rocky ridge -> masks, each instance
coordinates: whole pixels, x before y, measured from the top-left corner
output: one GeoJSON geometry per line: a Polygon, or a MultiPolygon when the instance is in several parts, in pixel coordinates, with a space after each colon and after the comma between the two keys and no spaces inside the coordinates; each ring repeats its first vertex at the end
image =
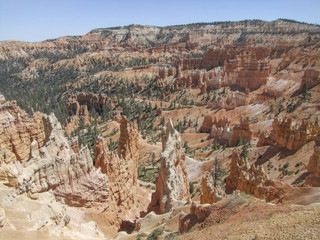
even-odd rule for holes
{"type": "Polygon", "coordinates": [[[175,208],[180,205],[184,205],[190,201],[189,184],[184,151],[181,145],[181,139],[180,135],[173,127],[172,121],[169,119],[167,126],[163,128],[162,133],[162,151],[160,159],[160,168],[158,177],[156,179],[156,191],[152,195],[151,202],[148,208],[148,212],[153,211],[156,213],[165,213],[169,212],[175,208]]]}

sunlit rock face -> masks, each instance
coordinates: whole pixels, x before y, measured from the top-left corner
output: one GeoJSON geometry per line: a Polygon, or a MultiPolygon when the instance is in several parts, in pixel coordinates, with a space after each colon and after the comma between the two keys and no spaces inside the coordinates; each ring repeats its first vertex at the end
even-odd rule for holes
{"type": "Polygon", "coordinates": [[[189,185],[185,158],[185,154],[181,144],[181,139],[180,135],[173,127],[171,120],[169,120],[168,124],[163,128],[162,133],[162,151],[160,159],[160,168],[158,177],[156,179],[156,191],[152,195],[151,203],[148,208],[148,211],[154,211],[159,214],[170,212],[174,208],[180,205],[184,204],[190,200],[189,185]]]}

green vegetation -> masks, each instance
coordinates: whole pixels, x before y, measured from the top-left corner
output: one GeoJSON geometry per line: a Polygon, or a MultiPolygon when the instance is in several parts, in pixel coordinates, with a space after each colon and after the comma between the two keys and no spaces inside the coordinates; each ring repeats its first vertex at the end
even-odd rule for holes
{"type": "Polygon", "coordinates": [[[139,233],[141,234],[138,234],[136,240],[140,240],[146,237],[147,237],[147,235],[143,233],[139,233]]]}
{"type": "Polygon", "coordinates": [[[138,168],[138,179],[144,182],[149,182],[154,183],[155,181],[155,179],[158,174],[159,169],[156,167],[157,168],[151,167],[153,168],[142,165],[141,164],[138,168]]]}
{"type": "Polygon", "coordinates": [[[87,124],[88,125],[85,125],[82,118],[81,118],[79,122],[79,127],[72,133],[70,137],[77,137],[78,139],[79,146],[85,146],[87,145],[90,151],[92,157],[94,160],[95,154],[95,146],[96,140],[99,135],[101,135],[101,133],[97,126],[97,122],[95,121],[93,122],[91,126],[87,124]]]}
{"type": "Polygon", "coordinates": [[[237,194],[233,196],[227,200],[225,205],[228,206],[234,207],[239,206],[245,203],[246,201],[241,195],[237,195],[237,194]]]}
{"type": "Polygon", "coordinates": [[[227,175],[229,175],[228,174],[227,170],[222,167],[222,163],[219,161],[217,157],[216,156],[214,163],[214,172],[213,170],[209,170],[209,171],[211,174],[214,181],[214,186],[223,185],[223,177],[227,175]]]}
{"type": "Polygon", "coordinates": [[[271,104],[270,107],[270,112],[273,112],[274,108],[274,104],[271,104]]]}
{"type": "Polygon", "coordinates": [[[289,163],[285,163],[281,169],[280,166],[278,170],[281,171],[283,176],[288,175],[289,174],[290,176],[288,169],[287,169],[289,165],[289,163]]]}
{"type": "Polygon", "coordinates": [[[194,183],[193,182],[189,182],[189,190],[190,194],[193,194],[194,190],[194,183]]]}
{"type": "Polygon", "coordinates": [[[303,99],[304,99],[306,100],[311,98],[311,93],[309,92],[309,88],[307,83],[305,83],[302,88],[302,93],[303,99]]]}
{"type": "Polygon", "coordinates": [[[248,152],[249,146],[249,144],[244,144],[242,148],[242,152],[240,154],[241,157],[245,159],[248,159],[249,155],[249,150],[248,152]]]}
{"type": "Polygon", "coordinates": [[[157,229],[156,229],[148,235],[147,240],[158,240],[160,236],[164,233],[164,229],[163,228],[159,228],[157,229]]]}
{"type": "Polygon", "coordinates": [[[236,146],[238,146],[242,145],[242,137],[240,134],[237,139],[236,146]]]}

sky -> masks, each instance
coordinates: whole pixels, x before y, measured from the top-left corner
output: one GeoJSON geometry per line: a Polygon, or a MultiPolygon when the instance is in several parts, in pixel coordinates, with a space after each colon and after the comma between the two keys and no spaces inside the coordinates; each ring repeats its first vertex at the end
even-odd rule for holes
{"type": "Polygon", "coordinates": [[[83,35],[96,28],[122,26],[133,24],[163,26],[201,22],[228,21],[235,21],[249,19],[258,19],[270,21],[281,18],[285,18],[310,23],[320,24],[320,0],[205,0],[120,0],[11,0],[0,0],[0,41],[7,40],[14,40],[36,42],[63,36],[83,35]]]}

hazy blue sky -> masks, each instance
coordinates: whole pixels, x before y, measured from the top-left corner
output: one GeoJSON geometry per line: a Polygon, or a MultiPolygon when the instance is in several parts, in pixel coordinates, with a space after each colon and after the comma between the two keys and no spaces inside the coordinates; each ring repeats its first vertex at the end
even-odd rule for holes
{"type": "Polygon", "coordinates": [[[205,0],[164,0],[160,1],[152,0],[79,0],[0,0],[0,40],[40,41],[51,38],[55,38],[67,35],[81,35],[85,34],[94,28],[118,26],[133,24],[139,24],[163,26],[170,25],[191,23],[195,22],[232,21],[250,19],[275,20],[279,18],[287,18],[312,23],[320,24],[320,0],[205,0]]]}

